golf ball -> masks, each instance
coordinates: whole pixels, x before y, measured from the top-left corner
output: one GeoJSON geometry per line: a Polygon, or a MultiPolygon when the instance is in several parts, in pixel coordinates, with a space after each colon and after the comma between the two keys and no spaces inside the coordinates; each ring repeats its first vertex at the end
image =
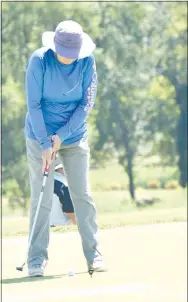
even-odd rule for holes
{"type": "Polygon", "coordinates": [[[68,272],[68,276],[74,276],[75,274],[74,270],[70,269],[68,272]]]}

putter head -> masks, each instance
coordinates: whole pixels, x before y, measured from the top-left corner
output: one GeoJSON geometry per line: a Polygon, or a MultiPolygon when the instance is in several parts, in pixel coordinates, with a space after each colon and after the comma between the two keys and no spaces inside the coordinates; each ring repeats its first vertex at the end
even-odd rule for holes
{"type": "Polygon", "coordinates": [[[91,267],[88,271],[88,272],[92,278],[93,272],[94,274],[94,269],[92,268],[91,267]]]}
{"type": "Polygon", "coordinates": [[[23,266],[19,267],[16,267],[16,270],[21,271],[23,271],[23,266]]]}

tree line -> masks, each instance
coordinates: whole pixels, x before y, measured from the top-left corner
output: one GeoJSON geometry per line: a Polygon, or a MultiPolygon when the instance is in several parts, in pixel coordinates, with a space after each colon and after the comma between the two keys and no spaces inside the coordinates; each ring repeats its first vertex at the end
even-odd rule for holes
{"type": "Polygon", "coordinates": [[[95,53],[99,83],[96,105],[89,119],[90,129],[90,139],[92,154],[92,160],[99,164],[108,160],[113,156],[117,156],[119,162],[124,168],[129,177],[129,186],[131,197],[135,200],[134,170],[136,157],[142,156],[143,145],[147,151],[146,156],[157,155],[161,156],[161,164],[176,165],[179,172],[179,182],[182,187],[187,186],[187,70],[186,66],[187,42],[187,22],[186,3],[151,2],[146,3],[106,2],[76,3],[38,2],[3,2],[2,7],[2,63],[3,67],[2,80],[3,87],[2,94],[2,159],[3,181],[3,193],[9,197],[15,197],[24,204],[29,197],[28,175],[25,151],[25,143],[23,130],[26,107],[24,85],[25,67],[30,56],[34,50],[41,47],[41,36],[44,31],[55,30],[57,24],[63,20],[70,19],[77,21],[83,26],[84,31],[91,35],[97,46],[95,53]]]}

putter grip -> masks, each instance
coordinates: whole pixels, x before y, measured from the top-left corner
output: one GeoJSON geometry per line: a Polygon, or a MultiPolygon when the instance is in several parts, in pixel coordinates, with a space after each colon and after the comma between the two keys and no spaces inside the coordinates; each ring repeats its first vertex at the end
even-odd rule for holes
{"type": "MultiPolygon", "coordinates": [[[[44,176],[47,176],[49,172],[50,166],[51,165],[46,165],[44,172],[44,176]]],[[[53,151],[51,158],[52,161],[54,157],[54,153],[53,151]]]]}

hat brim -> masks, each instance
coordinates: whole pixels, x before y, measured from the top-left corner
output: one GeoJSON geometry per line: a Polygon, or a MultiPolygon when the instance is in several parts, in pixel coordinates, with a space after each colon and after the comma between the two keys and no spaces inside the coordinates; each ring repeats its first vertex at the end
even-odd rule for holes
{"type": "Polygon", "coordinates": [[[48,32],[44,32],[42,36],[42,42],[43,46],[44,46],[51,49],[59,55],[70,59],[79,59],[87,57],[91,55],[95,49],[96,46],[90,37],[85,33],[83,33],[83,37],[82,44],[80,49],[72,49],[64,47],[61,45],[56,43],[55,45],[54,40],[55,32],[46,31],[48,32]]]}
{"type": "Polygon", "coordinates": [[[56,170],[64,167],[63,166],[62,164],[57,164],[59,165],[56,165],[54,170],[56,170]]]}

